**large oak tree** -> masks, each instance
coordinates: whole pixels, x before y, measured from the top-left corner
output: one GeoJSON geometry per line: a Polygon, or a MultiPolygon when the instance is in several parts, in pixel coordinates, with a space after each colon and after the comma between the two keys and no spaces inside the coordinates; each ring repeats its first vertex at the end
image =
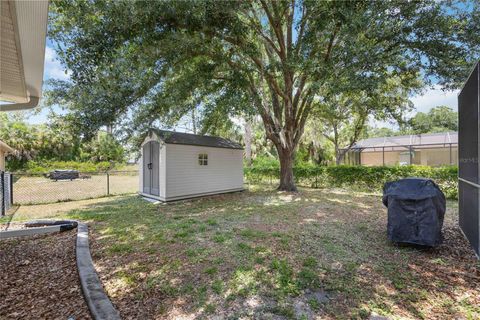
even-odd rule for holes
{"type": "Polygon", "coordinates": [[[261,116],[267,137],[277,148],[281,166],[280,190],[296,191],[292,167],[295,153],[307,121],[325,92],[335,90],[337,79],[348,80],[348,91],[367,91],[390,77],[405,74],[420,74],[427,85],[432,79],[443,87],[452,88],[462,82],[472,61],[479,54],[479,7],[471,3],[466,6],[456,2],[420,1],[340,1],[295,0],[221,1],[208,0],[139,2],[95,0],[54,1],[50,35],[60,45],[57,49],[62,63],[72,72],[70,83],[55,83],[52,101],[68,104],[73,119],[81,128],[92,129],[131,117],[129,128],[138,130],[161,118],[170,119],[180,117],[199,105],[213,115],[257,114],[261,116]]]}

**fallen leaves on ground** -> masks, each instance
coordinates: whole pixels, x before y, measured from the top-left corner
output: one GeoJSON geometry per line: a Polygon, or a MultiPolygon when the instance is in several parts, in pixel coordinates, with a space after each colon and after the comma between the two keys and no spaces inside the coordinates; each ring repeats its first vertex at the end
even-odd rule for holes
{"type": "Polygon", "coordinates": [[[0,274],[0,319],[91,319],[87,305],[83,297],[76,266],[75,250],[76,230],[55,234],[43,235],[4,240],[0,241],[0,263],[1,267],[0,274]]]}

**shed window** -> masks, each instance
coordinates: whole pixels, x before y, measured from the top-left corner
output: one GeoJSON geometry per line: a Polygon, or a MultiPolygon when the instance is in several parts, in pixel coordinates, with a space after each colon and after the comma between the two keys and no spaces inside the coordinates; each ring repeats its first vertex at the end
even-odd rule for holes
{"type": "Polygon", "coordinates": [[[203,165],[204,166],[208,165],[208,154],[200,154],[199,153],[198,158],[199,165],[203,165]]]}

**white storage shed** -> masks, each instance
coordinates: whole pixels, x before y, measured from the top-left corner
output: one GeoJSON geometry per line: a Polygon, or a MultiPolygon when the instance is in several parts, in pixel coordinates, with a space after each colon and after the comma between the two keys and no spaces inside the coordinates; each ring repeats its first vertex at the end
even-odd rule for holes
{"type": "Polygon", "coordinates": [[[243,148],[239,144],[223,138],[211,136],[205,136],[161,130],[150,129],[141,147],[140,172],[140,182],[139,191],[143,196],[164,201],[170,201],[215,194],[239,191],[243,190],[243,148]]]}

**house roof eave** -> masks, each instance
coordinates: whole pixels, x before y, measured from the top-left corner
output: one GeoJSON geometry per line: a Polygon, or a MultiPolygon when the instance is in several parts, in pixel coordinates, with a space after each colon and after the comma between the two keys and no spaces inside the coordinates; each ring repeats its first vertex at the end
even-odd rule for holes
{"type": "Polygon", "coordinates": [[[5,152],[10,153],[14,152],[14,149],[7,145],[7,144],[0,140],[0,150],[4,151],[5,152]]]}
{"type": "Polygon", "coordinates": [[[0,1],[2,22],[1,31],[1,40],[2,52],[0,64],[1,79],[0,84],[0,111],[6,111],[28,109],[34,108],[38,105],[42,92],[48,16],[48,0],[27,1],[7,0],[0,1]]]}

